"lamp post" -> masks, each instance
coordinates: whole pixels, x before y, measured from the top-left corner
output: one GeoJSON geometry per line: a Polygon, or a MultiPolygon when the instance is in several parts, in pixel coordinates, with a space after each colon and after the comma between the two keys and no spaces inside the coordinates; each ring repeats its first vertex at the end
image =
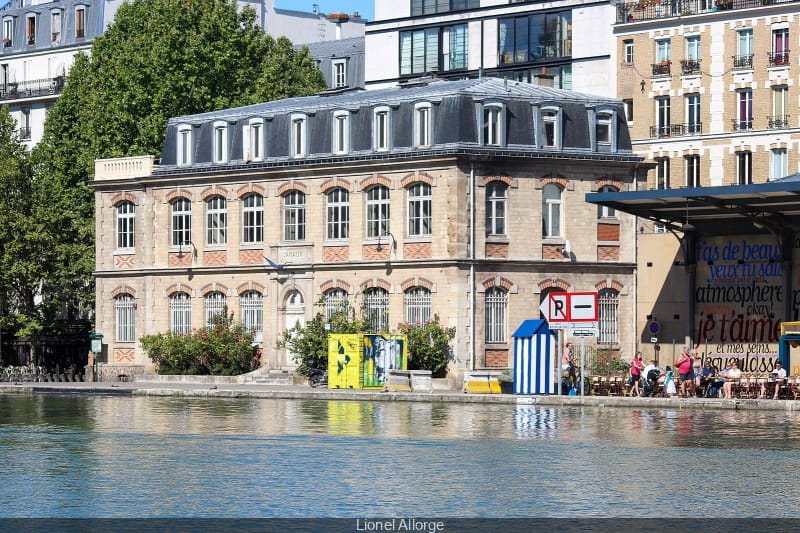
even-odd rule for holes
{"type": "Polygon", "coordinates": [[[397,246],[397,242],[395,238],[391,232],[385,231],[383,234],[378,236],[378,241],[376,247],[376,252],[381,253],[383,249],[381,242],[381,238],[385,236],[391,239],[388,243],[390,246],[390,256],[393,249],[396,251],[397,246]]]}
{"type": "Polygon", "coordinates": [[[197,248],[191,240],[186,240],[178,244],[179,248],[178,254],[178,258],[182,259],[183,255],[182,247],[186,245],[190,246],[189,251],[193,252],[192,253],[192,258],[196,257],[197,253],[197,248]]]}

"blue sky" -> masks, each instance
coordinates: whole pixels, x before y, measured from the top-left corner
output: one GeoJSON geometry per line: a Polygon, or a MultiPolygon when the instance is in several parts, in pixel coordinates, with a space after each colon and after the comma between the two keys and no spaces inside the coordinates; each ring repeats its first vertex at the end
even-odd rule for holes
{"type": "Polygon", "coordinates": [[[311,12],[313,3],[319,5],[319,11],[327,14],[337,12],[343,12],[349,14],[357,12],[363,17],[373,21],[374,15],[374,0],[276,0],[275,4],[277,8],[289,9],[307,12],[311,12]]]}

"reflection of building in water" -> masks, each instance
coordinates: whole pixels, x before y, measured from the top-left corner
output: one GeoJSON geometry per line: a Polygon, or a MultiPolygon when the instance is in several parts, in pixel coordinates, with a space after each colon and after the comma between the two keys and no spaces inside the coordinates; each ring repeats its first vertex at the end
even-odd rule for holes
{"type": "Polygon", "coordinates": [[[513,411],[513,423],[516,436],[520,438],[551,438],[556,436],[557,425],[555,409],[530,406],[516,406],[513,411]]]}

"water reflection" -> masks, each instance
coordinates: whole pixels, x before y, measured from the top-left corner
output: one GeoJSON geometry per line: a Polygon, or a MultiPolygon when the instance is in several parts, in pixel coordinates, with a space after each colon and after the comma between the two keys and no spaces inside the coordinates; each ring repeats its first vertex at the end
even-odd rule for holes
{"type": "Polygon", "coordinates": [[[340,401],[20,395],[0,397],[0,457],[5,469],[0,505],[4,516],[560,516],[686,516],[685,494],[691,494],[693,512],[714,516],[784,516],[795,508],[799,496],[790,475],[800,456],[798,421],[792,413],[645,409],[545,408],[534,406],[340,401]]]}

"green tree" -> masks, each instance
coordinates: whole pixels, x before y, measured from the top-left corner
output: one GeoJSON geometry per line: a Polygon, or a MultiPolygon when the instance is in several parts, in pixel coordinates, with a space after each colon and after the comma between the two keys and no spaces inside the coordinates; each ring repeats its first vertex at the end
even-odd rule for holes
{"type": "Polygon", "coordinates": [[[455,336],[456,328],[442,326],[438,314],[423,324],[419,323],[414,324],[406,323],[400,325],[400,332],[406,335],[408,344],[408,366],[410,370],[430,370],[435,378],[445,377],[447,371],[447,367],[452,358],[450,343],[455,336]]]}

